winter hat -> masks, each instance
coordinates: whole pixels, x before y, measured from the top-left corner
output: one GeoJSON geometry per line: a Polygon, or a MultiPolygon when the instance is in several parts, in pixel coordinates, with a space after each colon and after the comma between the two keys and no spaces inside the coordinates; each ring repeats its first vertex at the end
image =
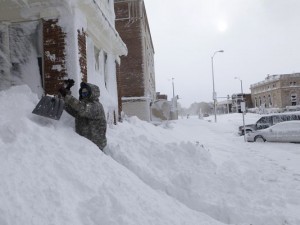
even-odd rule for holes
{"type": "Polygon", "coordinates": [[[81,88],[79,90],[79,97],[80,99],[90,97],[91,95],[91,90],[90,86],[86,83],[85,82],[81,82],[80,86],[81,88]]]}

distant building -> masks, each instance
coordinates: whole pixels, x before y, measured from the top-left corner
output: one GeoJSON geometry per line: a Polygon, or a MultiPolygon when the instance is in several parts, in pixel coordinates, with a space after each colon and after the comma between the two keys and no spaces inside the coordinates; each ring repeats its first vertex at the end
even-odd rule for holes
{"type": "Polygon", "coordinates": [[[143,120],[147,121],[151,121],[151,104],[155,101],[156,97],[154,61],[154,50],[145,7],[143,0],[115,0],[116,28],[128,48],[128,55],[125,57],[121,57],[121,63],[117,70],[118,93],[119,101],[119,112],[123,111],[127,116],[136,116],[143,120]]]}
{"type": "Polygon", "coordinates": [[[252,94],[239,93],[237,94],[233,94],[232,97],[232,112],[236,112],[241,113],[241,102],[244,101],[245,103],[246,109],[248,108],[252,108],[253,106],[251,95],[252,94]]]}
{"type": "Polygon", "coordinates": [[[228,100],[221,101],[217,103],[217,113],[220,114],[224,114],[231,113],[232,111],[232,100],[230,99],[226,99],[228,100]]]}
{"type": "Polygon", "coordinates": [[[272,75],[268,75],[265,80],[252,85],[250,86],[251,92],[252,100],[254,104],[254,107],[271,108],[287,108],[285,107],[300,105],[300,73],[292,73],[294,74],[272,75]]]}
{"type": "Polygon", "coordinates": [[[159,100],[167,100],[168,96],[165,94],[160,94],[160,92],[157,92],[156,95],[156,99],[159,100]]]}

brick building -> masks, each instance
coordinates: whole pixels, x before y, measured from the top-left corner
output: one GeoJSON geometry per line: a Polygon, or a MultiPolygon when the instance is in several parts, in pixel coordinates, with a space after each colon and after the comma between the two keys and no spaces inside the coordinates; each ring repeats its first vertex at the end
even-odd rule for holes
{"type": "Polygon", "coordinates": [[[295,73],[293,74],[288,74],[267,76],[264,81],[251,85],[250,90],[251,88],[251,95],[254,107],[273,108],[285,108],[289,106],[293,106],[300,105],[300,73],[295,73]]]}
{"type": "Polygon", "coordinates": [[[151,103],[156,99],[154,62],[154,49],[152,41],[144,3],[144,0],[115,0],[116,28],[128,48],[128,55],[121,57],[121,63],[117,70],[118,91],[119,101],[119,112],[123,111],[127,116],[136,116],[143,120],[147,121],[151,121],[151,103]]]}
{"type": "Polygon", "coordinates": [[[127,48],[115,29],[115,23],[114,4],[113,0],[97,0],[93,1],[83,0],[74,1],[64,0],[59,1],[53,0],[28,0],[24,1],[2,1],[0,9],[0,90],[6,88],[11,85],[26,84],[40,97],[45,94],[55,95],[62,84],[64,79],[71,78],[75,80],[75,85],[72,89],[73,93],[78,96],[78,90],[81,81],[91,82],[99,86],[101,91],[101,99],[108,117],[114,118],[110,115],[118,114],[118,105],[116,77],[116,62],[120,62],[120,55],[127,55],[127,48]]]}

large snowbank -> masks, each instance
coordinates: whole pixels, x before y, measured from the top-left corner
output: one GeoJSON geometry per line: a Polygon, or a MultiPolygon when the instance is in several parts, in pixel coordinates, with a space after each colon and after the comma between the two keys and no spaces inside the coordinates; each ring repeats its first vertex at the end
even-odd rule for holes
{"type": "MultiPolygon", "coordinates": [[[[299,145],[274,143],[245,143],[242,137],[237,135],[237,128],[242,122],[241,114],[233,114],[218,117],[218,123],[211,123],[194,117],[166,123],[157,127],[133,117],[116,126],[108,129],[108,146],[104,154],[92,143],[76,134],[73,129],[74,125],[73,119],[64,112],[60,122],[36,116],[30,113],[39,99],[24,85],[0,92],[0,177],[0,225],[27,224],[46,224],[123,225],[127,224],[138,225],[169,225],[227,224],[250,225],[300,225],[300,165],[299,145]]],[[[255,114],[246,114],[246,123],[252,123],[260,117],[255,114]]]]}
{"type": "MultiPolygon", "coordinates": [[[[117,143],[110,147],[109,151],[112,157],[135,173],[141,179],[152,187],[167,193],[192,209],[205,213],[218,220],[228,224],[278,225],[289,224],[300,224],[300,217],[296,213],[300,208],[300,190],[296,188],[299,184],[299,165],[296,170],[294,166],[299,158],[299,145],[291,144],[273,144],[257,145],[257,143],[243,143],[243,137],[237,136],[237,128],[241,123],[242,115],[235,114],[216,124],[194,118],[168,124],[173,128],[169,130],[155,128],[144,122],[131,119],[129,124],[123,124],[119,126],[114,135],[120,137],[117,143]],[[276,159],[269,158],[270,150],[276,159]],[[291,162],[295,154],[297,158],[291,162]],[[288,160],[283,162],[277,160],[288,160]],[[135,143],[134,148],[131,143],[135,143]]],[[[249,122],[257,121],[258,115],[249,115],[249,122]]]]}
{"type": "MultiPolygon", "coordinates": [[[[29,224],[33,225],[50,224],[56,224],[113,225],[130,224],[134,225],[141,224],[145,225],[150,224],[162,225],[201,224],[214,225],[221,224],[203,214],[192,210],[164,193],[153,189],[142,181],[130,171],[99,150],[96,146],[86,139],[76,134],[73,130],[73,119],[64,113],[60,121],[56,121],[30,114],[38,100],[36,95],[32,94],[28,86],[19,86],[0,92],[0,144],[1,148],[0,153],[0,225],[29,224]]],[[[114,142],[114,137],[110,135],[109,141],[114,142]]]]}

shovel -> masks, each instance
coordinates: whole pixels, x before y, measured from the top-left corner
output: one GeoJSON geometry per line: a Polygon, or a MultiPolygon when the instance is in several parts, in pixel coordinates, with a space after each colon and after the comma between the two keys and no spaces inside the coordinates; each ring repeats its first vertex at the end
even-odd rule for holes
{"type": "Polygon", "coordinates": [[[63,112],[64,108],[64,103],[63,99],[57,97],[49,96],[43,96],[32,112],[33,113],[37,115],[53,119],[58,120],[59,120],[63,112]]]}
{"type": "MultiPolygon", "coordinates": [[[[51,96],[45,95],[47,96],[43,96],[32,112],[34,114],[45,117],[57,120],[59,120],[63,112],[64,108],[64,100],[61,98],[57,96],[51,96]]],[[[70,89],[74,84],[74,80],[70,79],[66,80],[64,80],[65,85],[66,85],[65,89],[70,90],[70,89]]]]}

